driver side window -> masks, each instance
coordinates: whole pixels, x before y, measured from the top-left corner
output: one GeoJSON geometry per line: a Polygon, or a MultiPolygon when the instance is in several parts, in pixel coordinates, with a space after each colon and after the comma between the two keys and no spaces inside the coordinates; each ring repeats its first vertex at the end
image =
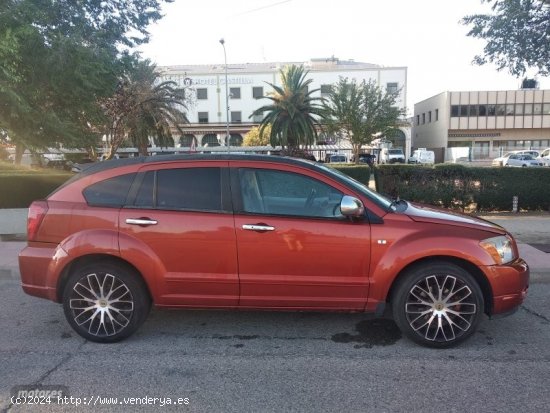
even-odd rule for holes
{"type": "Polygon", "coordinates": [[[310,177],[294,173],[267,169],[249,169],[241,168],[238,172],[244,212],[258,214],[313,217],[318,218],[334,218],[341,217],[340,204],[343,193],[336,189],[324,183],[310,177]]]}

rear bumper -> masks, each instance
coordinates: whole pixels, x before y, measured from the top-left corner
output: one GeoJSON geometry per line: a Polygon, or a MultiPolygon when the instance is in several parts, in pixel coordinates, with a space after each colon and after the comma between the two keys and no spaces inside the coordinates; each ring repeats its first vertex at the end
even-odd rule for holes
{"type": "Polygon", "coordinates": [[[57,288],[59,276],[59,265],[67,256],[66,252],[57,245],[45,244],[29,245],[20,252],[19,257],[19,266],[20,270],[22,287],[25,293],[57,302],[59,300],[57,292],[57,288]]]}
{"type": "Polygon", "coordinates": [[[490,315],[498,315],[502,316],[512,314],[523,302],[527,294],[529,283],[529,268],[527,264],[523,259],[519,258],[511,263],[504,265],[488,266],[483,269],[492,287],[493,297],[492,308],[489,309],[490,315]]]}

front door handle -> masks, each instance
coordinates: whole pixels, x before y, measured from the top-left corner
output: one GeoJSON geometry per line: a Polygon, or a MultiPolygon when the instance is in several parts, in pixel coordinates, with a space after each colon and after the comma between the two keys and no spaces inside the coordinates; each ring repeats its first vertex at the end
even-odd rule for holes
{"type": "Polygon", "coordinates": [[[142,226],[155,225],[159,222],[158,221],[149,219],[150,218],[128,218],[127,220],[126,218],[126,223],[132,225],[138,225],[142,226]]]}
{"type": "Polygon", "coordinates": [[[241,226],[244,230],[248,230],[261,232],[268,231],[274,231],[275,227],[270,226],[261,224],[251,225],[253,224],[245,224],[241,226]]]}

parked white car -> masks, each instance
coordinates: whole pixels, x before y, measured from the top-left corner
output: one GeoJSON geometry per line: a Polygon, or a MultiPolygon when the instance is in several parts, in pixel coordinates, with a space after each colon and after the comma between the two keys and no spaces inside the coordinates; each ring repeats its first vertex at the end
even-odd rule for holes
{"type": "Polygon", "coordinates": [[[507,159],[504,164],[505,167],[540,167],[544,165],[542,161],[538,160],[527,154],[512,154],[507,159]]]}
{"type": "Polygon", "coordinates": [[[434,164],[435,160],[435,155],[434,151],[430,151],[425,148],[420,148],[413,151],[412,156],[408,158],[408,163],[417,164],[434,164]]]}
{"type": "Polygon", "coordinates": [[[546,166],[550,167],[550,148],[548,148],[543,151],[540,154],[536,159],[540,161],[546,166]]]}
{"type": "Polygon", "coordinates": [[[535,158],[539,156],[539,152],[535,150],[520,150],[518,151],[511,151],[504,154],[503,156],[493,159],[492,164],[492,166],[505,166],[506,162],[510,156],[514,154],[521,155],[529,155],[535,158]]]}

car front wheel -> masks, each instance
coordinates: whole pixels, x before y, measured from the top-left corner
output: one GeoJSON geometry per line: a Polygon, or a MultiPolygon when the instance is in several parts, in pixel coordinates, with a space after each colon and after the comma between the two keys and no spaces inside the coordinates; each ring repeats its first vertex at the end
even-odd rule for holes
{"type": "Polygon", "coordinates": [[[398,326],[405,335],[414,341],[425,346],[443,348],[454,346],[474,333],[481,319],[484,309],[484,301],[482,292],[476,280],[465,270],[452,264],[442,263],[434,263],[414,269],[401,279],[393,296],[392,305],[394,319],[398,326]]]}
{"type": "Polygon", "coordinates": [[[149,312],[151,304],[150,299],[143,282],[137,273],[124,266],[113,263],[99,263],[78,268],[70,275],[63,294],[63,304],[65,316],[73,329],[80,335],[90,341],[104,343],[120,341],[134,333],[145,320],[149,312]]]}

